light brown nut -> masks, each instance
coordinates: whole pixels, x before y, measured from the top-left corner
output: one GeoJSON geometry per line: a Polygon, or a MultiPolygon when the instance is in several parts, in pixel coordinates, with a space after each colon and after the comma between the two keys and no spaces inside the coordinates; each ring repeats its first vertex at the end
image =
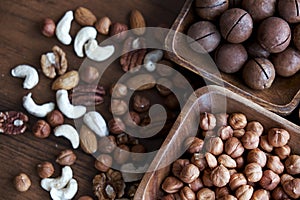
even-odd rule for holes
{"type": "Polygon", "coordinates": [[[257,163],[250,163],[245,166],[244,173],[248,181],[253,183],[256,182],[260,181],[260,178],[261,180],[263,174],[262,167],[257,163]]]}
{"type": "Polygon", "coordinates": [[[83,151],[88,154],[92,154],[96,152],[97,150],[98,145],[96,136],[93,131],[88,128],[87,126],[83,125],[82,126],[80,130],[80,145],[83,151]]]}
{"type": "Polygon", "coordinates": [[[294,179],[287,181],[283,184],[283,188],[286,193],[291,197],[294,199],[299,199],[300,195],[300,179],[298,178],[294,178],[294,179]]]}
{"type": "Polygon", "coordinates": [[[225,143],[225,145],[224,149],[225,153],[232,157],[232,158],[236,158],[240,156],[244,153],[244,148],[242,144],[239,139],[235,137],[233,137],[229,138],[225,143]]]}
{"type": "Polygon", "coordinates": [[[132,30],[133,28],[132,32],[137,35],[139,35],[139,36],[144,34],[146,30],[146,23],[144,18],[140,11],[136,10],[132,10],[130,16],[130,26],[132,30]]]}
{"type": "Polygon", "coordinates": [[[223,154],[219,156],[218,159],[217,158],[219,164],[225,166],[223,167],[232,168],[236,168],[237,164],[236,166],[236,161],[232,158],[226,154],[223,154]]]}
{"type": "Polygon", "coordinates": [[[192,163],[198,167],[200,171],[203,171],[207,166],[208,168],[208,165],[206,161],[205,155],[201,153],[194,153],[191,159],[191,163],[192,163]]]}
{"type": "Polygon", "coordinates": [[[282,162],[281,162],[279,157],[278,156],[274,156],[270,155],[268,156],[267,167],[273,171],[278,174],[282,174],[284,170],[284,166],[282,162]]]}
{"type": "Polygon", "coordinates": [[[80,196],[78,200],[93,200],[93,198],[89,196],[81,196],[81,198],[80,196]]]}
{"type": "Polygon", "coordinates": [[[245,129],[237,129],[233,130],[233,136],[240,139],[245,133],[245,129]]]}
{"type": "Polygon", "coordinates": [[[218,130],[217,135],[219,135],[222,140],[226,140],[232,137],[233,137],[233,128],[232,130],[231,126],[221,126],[218,130]]]}
{"type": "Polygon", "coordinates": [[[51,19],[49,18],[45,18],[47,19],[44,19],[42,27],[42,34],[47,37],[51,37],[54,36],[55,32],[55,28],[56,28],[55,22],[51,19]]]}
{"type": "Polygon", "coordinates": [[[203,188],[197,192],[197,200],[215,200],[215,192],[208,188],[203,188]]]}
{"type": "Polygon", "coordinates": [[[108,122],[109,131],[114,134],[120,134],[124,132],[125,130],[125,125],[123,121],[121,121],[123,120],[117,117],[116,117],[112,119],[108,122]]]}
{"type": "Polygon", "coordinates": [[[222,139],[219,137],[212,137],[208,139],[205,143],[206,150],[216,156],[221,154],[223,152],[224,146],[222,139]]]}
{"type": "Polygon", "coordinates": [[[173,83],[168,79],[166,78],[159,78],[157,81],[156,88],[160,94],[160,95],[165,96],[167,96],[171,94],[172,92],[173,83]]]}
{"type": "Polygon", "coordinates": [[[181,171],[179,176],[180,180],[186,183],[190,183],[197,179],[199,177],[200,173],[199,169],[193,164],[187,164],[189,165],[185,165],[182,169],[182,171],[181,171]]]}
{"type": "Polygon", "coordinates": [[[267,190],[271,190],[275,189],[280,182],[280,178],[279,175],[278,175],[271,170],[265,170],[263,173],[263,175],[260,181],[259,182],[260,186],[265,189],[267,190]]]}
{"type": "Polygon", "coordinates": [[[192,190],[192,191],[196,192],[200,190],[200,189],[204,187],[204,186],[201,179],[199,178],[196,179],[196,180],[188,184],[188,185],[192,190]]]}
{"type": "Polygon", "coordinates": [[[247,124],[247,120],[246,116],[242,113],[233,113],[229,116],[228,121],[228,122],[233,129],[241,129],[245,128],[247,124]]]}
{"type": "Polygon", "coordinates": [[[229,115],[226,113],[217,113],[216,115],[215,113],[216,121],[216,125],[217,127],[226,126],[228,125],[228,119],[229,115]]]}
{"type": "Polygon", "coordinates": [[[83,26],[93,26],[94,24],[97,20],[96,16],[88,9],[84,7],[78,7],[75,11],[74,16],[77,23],[83,26]]]}
{"type": "Polygon", "coordinates": [[[253,187],[249,185],[243,185],[241,186],[236,190],[235,195],[239,200],[250,200],[252,195],[254,191],[253,187]]]}
{"type": "Polygon", "coordinates": [[[260,136],[260,142],[259,144],[262,149],[267,152],[271,152],[273,150],[273,146],[269,144],[268,137],[267,135],[262,135],[264,136],[260,136]]]}
{"type": "Polygon", "coordinates": [[[128,26],[125,24],[120,23],[116,22],[117,23],[113,23],[110,28],[110,36],[114,36],[111,38],[117,42],[121,42],[126,39],[128,32],[128,26]]]}
{"type": "Polygon", "coordinates": [[[109,108],[112,114],[117,115],[122,115],[126,113],[128,109],[128,106],[124,100],[116,99],[112,99],[111,102],[110,108],[109,108]]]}
{"type": "Polygon", "coordinates": [[[237,165],[237,169],[242,169],[243,168],[245,164],[245,160],[243,156],[242,156],[235,158],[235,160],[237,165]]]}
{"type": "Polygon", "coordinates": [[[266,200],[270,199],[270,192],[266,190],[262,189],[257,189],[259,190],[255,190],[252,196],[251,200],[266,200]]]}
{"type": "Polygon", "coordinates": [[[177,159],[177,160],[173,162],[171,170],[174,175],[179,178],[181,172],[184,166],[185,166],[191,163],[190,162],[188,159],[177,159]]]}
{"type": "Polygon", "coordinates": [[[201,113],[200,116],[200,120],[199,125],[200,123],[200,128],[204,130],[205,131],[211,130],[215,128],[216,124],[216,119],[214,115],[210,113],[204,112],[206,113],[201,113]]]}
{"type": "Polygon", "coordinates": [[[48,178],[52,176],[54,172],[54,168],[53,164],[47,161],[45,161],[37,165],[37,171],[40,178],[48,178]]]}
{"type": "Polygon", "coordinates": [[[234,173],[236,174],[232,174],[230,178],[229,185],[230,189],[233,191],[234,191],[238,188],[243,185],[246,185],[247,183],[246,177],[245,177],[243,173],[234,173]]]}
{"type": "Polygon", "coordinates": [[[69,166],[74,164],[77,158],[77,157],[73,151],[69,149],[61,151],[59,155],[57,157],[56,162],[61,165],[62,165],[66,166],[65,165],[69,166]]]}
{"type": "Polygon", "coordinates": [[[208,166],[212,169],[216,167],[218,163],[217,164],[217,160],[216,157],[212,154],[208,152],[206,153],[205,154],[205,158],[208,166]]]}
{"type": "MultiPolygon", "coordinates": [[[[116,140],[116,138],[112,135],[110,135],[106,137],[101,137],[98,142],[98,150],[99,152],[108,154],[112,153],[115,149],[117,145],[116,140]]],[[[128,137],[127,140],[128,142],[128,137]]]]}
{"type": "Polygon", "coordinates": [[[256,148],[251,150],[250,150],[247,155],[247,162],[249,163],[253,163],[251,162],[257,163],[262,167],[264,167],[266,165],[267,161],[267,157],[265,153],[266,152],[264,152],[258,148],[256,148]]]}
{"type": "Polygon", "coordinates": [[[81,67],[79,71],[79,76],[81,80],[87,83],[92,83],[98,79],[99,77],[99,73],[97,68],[92,66],[89,66],[85,67],[81,67]]]}
{"type": "Polygon", "coordinates": [[[258,136],[255,132],[251,131],[246,131],[244,135],[241,139],[241,141],[245,149],[253,149],[258,147],[259,145],[259,139],[260,141],[259,134],[258,136]]]}
{"type": "Polygon", "coordinates": [[[227,185],[227,183],[229,183],[230,178],[230,174],[228,169],[222,165],[221,165],[217,167],[211,172],[211,179],[214,186],[219,187],[223,187],[227,185]]]}
{"type": "Polygon", "coordinates": [[[99,155],[95,161],[95,164],[94,165],[96,169],[102,172],[106,172],[111,168],[112,164],[113,161],[111,156],[107,154],[102,154],[100,155],[99,155]]]}
{"type": "Polygon", "coordinates": [[[103,17],[96,21],[98,22],[95,23],[95,27],[100,34],[104,35],[108,35],[109,33],[109,29],[111,25],[111,21],[109,17],[105,16],[106,17],[103,17]]]}
{"type": "Polygon", "coordinates": [[[251,121],[250,123],[249,121],[245,129],[247,131],[251,131],[255,132],[260,136],[261,136],[264,130],[264,129],[261,123],[257,121],[251,121]]]}
{"type": "Polygon", "coordinates": [[[186,186],[181,189],[179,195],[180,193],[180,196],[181,200],[195,200],[196,198],[196,196],[193,190],[187,186],[186,186]]]}
{"type": "Polygon", "coordinates": [[[144,161],[145,155],[144,157],[144,152],[145,154],[146,150],[145,146],[144,146],[140,144],[137,144],[131,147],[131,160],[134,162],[139,162],[144,161]]]}
{"type": "Polygon", "coordinates": [[[202,180],[204,186],[208,187],[212,187],[213,185],[211,178],[211,170],[208,168],[203,171],[202,180]]]}
{"type": "Polygon", "coordinates": [[[79,82],[79,75],[77,71],[73,70],[68,72],[63,75],[62,75],[55,80],[52,85],[52,90],[57,90],[62,89],[69,90],[77,86],[79,82]]]}
{"type": "Polygon", "coordinates": [[[270,144],[274,147],[281,147],[287,144],[290,138],[290,134],[284,129],[278,128],[273,128],[268,131],[268,140],[270,144]]]}
{"type": "Polygon", "coordinates": [[[188,150],[186,151],[192,154],[195,153],[197,153],[201,152],[204,144],[204,141],[201,139],[200,138],[191,136],[191,137],[186,138],[184,144],[184,148],[188,150]]]}
{"type": "Polygon", "coordinates": [[[300,173],[300,156],[298,155],[292,155],[288,156],[288,157],[285,162],[285,167],[288,173],[292,175],[296,175],[300,173]]]}
{"type": "Polygon", "coordinates": [[[224,197],[225,196],[230,194],[229,188],[225,186],[226,187],[219,187],[221,188],[217,187],[215,190],[215,193],[216,199],[220,199],[224,197]]]}
{"type": "Polygon", "coordinates": [[[29,177],[25,173],[21,173],[15,177],[14,180],[14,184],[17,191],[23,192],[27,191],[30,187],[31,185],[31,181],[29,177]]]}
{"type": "Polygon", "coordinates": [[[165,192],[170,193],[175,193],[179,191],[184,185],[182,181],[181,181],[175,177],[172,177],[170,176],[168,177],[164,180],[162,184],[162,188],[165,192]]]}
{"type": "Polygon", "coordinates": [[[113,83],[110,89],[110,95],[114,98],[122,98],[126,96],[128,92],[128,89],[126,85],[121,83],[115,83],[114,85],[113,83]]]}
{"type": "Polygon", "coordinates": [[[286,145],[285,145],[281,147],[278,147],[274,148],[274,153],[278,156],[279,156],[281,160],[283,160],[287,158],[290,154],[291,153],[291,149],[290,146],[286,145]]]}

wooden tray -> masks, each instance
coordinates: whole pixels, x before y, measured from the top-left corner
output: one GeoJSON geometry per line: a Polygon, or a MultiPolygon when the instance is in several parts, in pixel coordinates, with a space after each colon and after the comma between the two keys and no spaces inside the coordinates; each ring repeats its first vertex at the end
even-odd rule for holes
{"type": "Polygon", "coordinates": [[[135,200],[148,200],[159,199],[162,193],[160,186],[165,177],[169,174],[170,169],[169,166],[161,168],[165,163],[170,163],[180,156],[181,150],[180,148],[185,138],[191,136],[190,127],[193,127],[193,123],[198,123],[199,113],[204,111],[211,112],[211,111],[215,112],[224,111],[224,106],[227,113],[240,112],[246,114],[248,120],[257,120],[261,122],[266,130],[272,127],[280,127],[285,129],[290,133],[291,137],[289,141],[293,153],[300,153],[299,145],[300,137],[300,127],[254,103],[247,99],[227,89],[217,86],[205,86],[195,91],[196,97],[194,98],[190,98],[172,128],[163,144],[161,149],[159,150],[150,167],[151,171],[147,172],[144,176],[135,195],[135,200]]]}
{"type": "Polygon", "coordinates": [[[185,4],[173,25],[172,28],[175,32],[169,32],[165,44],[170,53],[169,58],[183,67],[203,77],[207,80],[218,85],[223,85],[230,90],[259,104],[269,110],[281,115],[289,115],[297,106],[300,99],[300,73],[298,73],[292,77],[288,78],[285,78],[277,76],[271,88],[261,91],[251,89],[244,84],[240,74],[227,74],[221,72],[221,77],[206,64],[204,63],[202,58],[187,45],[185,38],[180,37],[182,32],[185,34],[190,25],[199,20],[193,10],[193,0],[186,0],[185,4]],[[185,58],[181,55],[188,55],[185,58]]]}

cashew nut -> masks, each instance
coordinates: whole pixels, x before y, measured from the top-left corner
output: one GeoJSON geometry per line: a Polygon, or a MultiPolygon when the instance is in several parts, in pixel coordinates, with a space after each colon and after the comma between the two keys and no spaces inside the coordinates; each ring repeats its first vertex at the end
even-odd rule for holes
{"type": "Polygon", "coordinates": [[[62,168],[62,173],[60,177],[54,178],[45,178],[41,180],[41,187],[47,191],[49,191],[53,188],[57,189],[61,189],[65,187],[72,178],[73,176],[73,172],[70,166],[64,166],[66,167],[62,168]]]}
{"type": "Polygon", "coordinates": [[[55,106],[56,105],[52,102],[46,103],[42,105],[37,105],[32,98],[32,93],[28,93],[28,95],[23,97],[23,107],[31,114],[37,117],[44,117],[50,112],[54,110],[55,106]]]}
{"type": "Polygon", "coordinates": [[[23,83],[23,88],[26,89],[31,89],[38,84],[39,80],[39,77],[36,69],[28,65],[19,65],[10,71],[13,77],[24,78],[25,78],[24,82],[23,83]]]}
{"type": "Polygon", "coordinates": [[[65,14],[58,23],[56,29],[56,35],[59,41],[64,44],[67,45],[71,44],[72,38],[69,33],[71,28],[71,22],[72,22],[74,17],[73,15],[73,11],[67,11],[65,14]]]}
{"type": "Polygon", "coordinates": [[[103,46],[98,46],[98,44],[97,40],[93,39],[91,39],[84,45],[85,51],[85,52],[88,58],[94,61],[99,62],[103,61],[107,59],[111,56],[112,56],[115,50],[114,46],[112,45],[103,46]]]}
{"type": "Polygon", "coordinates": [[[68,124],[62,124],[64,125],[57,126],[54,130],[54,135],[58,137],[61,136],[62,136],[68,139],[71,143],[73,148],[75,149],[79,147],[79,135],[75,128],[72,126],[68,124]]]}
{"type": "Polygon", "coordinates": [[[153,50],[146,54],[145,58],[144,59],[144,66],[147,70],[147,71],[151,72],[155,70],[156,68],[156,63],[162,59],[163,55],[163,51],[161,50],[153,50]]]}
{"type": "Polygon", "coordinates": [[[86,113],[83,118],[83,122],[93,131],[99,136],[102,137],[107,136],[109,133],[107,126],[105,121],[101,115],[101,114],[95,111],[91,111],[87,113],[86,113]]]}
{"type": "Polygon", "coordinates": [[[56,92],[56,97],[57,105],[61,112],[66,116],[71,119],[76,119],[82,116],[86,113],[86,107],[78,105],[79,106],[75,106],[71,104],[69,99],[67,90],[61,89],[56,92]]]}
{"type": "Polygon", "coordinates": [[[94,27],[88,26],[81,28],[78,32],[75,38],[74,43],[74,48],[75,52],[78,57],[84,57],[83,51],[83,47],[86,42],[91,39],[95,39],[97,35],[97,31],[94,27]]]}
{"type": "Polygon", "coordinates": [[[50,191],[50,195],[53,200],[69,200],[73,198],[77,192],[78,188],[78,184],[76,180],[75,179],[71,179],[65,188],[61,189],[52,188],[50,191]]]}

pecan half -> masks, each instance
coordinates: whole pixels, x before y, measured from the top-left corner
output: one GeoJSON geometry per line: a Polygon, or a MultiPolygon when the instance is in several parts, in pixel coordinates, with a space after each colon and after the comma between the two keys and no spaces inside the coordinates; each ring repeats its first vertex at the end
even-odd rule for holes
{"type": "Polygon", "coordinates": [[[0,133],[2,133],[10,135],[17,135],[25,132],[26,128],[27,130],[26,122],[28,122],[28,116],[21,112],[13,111],[8,111],[4,112],[0,112],[0,133]]]}
{"type": "Polygon", "coordinates": [[[98,105],[104,102],[104,98],[103,97],[106,93],[104,88],[95,84],[90,84],[92,85],[80,85],[74,88],[73,88],[72,92],[69,97],[73,105],[82,105],[87,106],[98,105]]]}
{"type": "Polygon", "coordinates": [[[140,69],[143,62],[143,60],[147,50],[146,49],[146,43],[144,38],[140,37],[136,38],[130,37],[125,40],[123,48],[122,55],[120,59],[120,63],[122,67],[123,71],[128,72],[126,71],[134,72],[138,71],[140,69]]]}

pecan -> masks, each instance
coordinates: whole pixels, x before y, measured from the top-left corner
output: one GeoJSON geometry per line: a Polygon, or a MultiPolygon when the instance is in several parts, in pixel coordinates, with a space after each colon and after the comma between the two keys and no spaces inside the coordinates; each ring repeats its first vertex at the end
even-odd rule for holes
{"type": "Polygon", "coordinates": [[[5,112],[0,112],[0,133],[3,133],[11,135],[15,135],[19,134],[24,133],[27,127],[25,123],[28,122],[28,116],[21,112],[13,111],[9,111],[5,112]]]}
{"type": "Polygon", "coordinates": [[[92,85],[80,85],[74,88],[73,88],[72,92],[69,97],[74,105],[82,105],[87,106],[98,105],[104,102],[103,96],[106,94],[104,87],[93,84],[90,84],[92,85]]]}
{"type": "Polygon", "coordinates": [[[126,71],[134,72],[138,71],[141,67],[144,57],[146,53],[146,43],[144,38],[140,37],[136,38],[130,37],[125,40],[123,48],[122,55],[120,59],[120,63],[122,67],[123,71],[128,72],[126,71]]]}

